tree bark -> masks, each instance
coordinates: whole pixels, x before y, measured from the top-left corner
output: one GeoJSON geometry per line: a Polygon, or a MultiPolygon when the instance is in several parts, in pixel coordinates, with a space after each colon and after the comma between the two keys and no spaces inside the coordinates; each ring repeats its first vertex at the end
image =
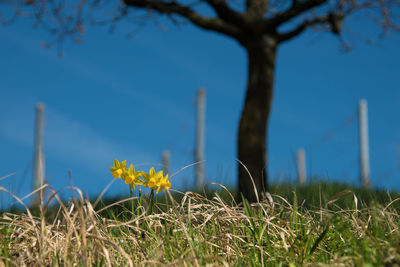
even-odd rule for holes
{"type": "Polygon", "coordinates": [[[267,175],[267,148],[266,144],[267,138],[267,129],[273,94],[273,87],[275,62],[277,47],[277,40],[273,37],[264,35],[253,38],[248,37],[244,38],[242,44],[246,49],[248,57],[248,82],[246,95],[238,132],[238,158],[240,162],[238,164],[238,200],[241,201],[241,193],[250,202],[255,202],[262,199],[263,194],[268,190],[267,175]]]}

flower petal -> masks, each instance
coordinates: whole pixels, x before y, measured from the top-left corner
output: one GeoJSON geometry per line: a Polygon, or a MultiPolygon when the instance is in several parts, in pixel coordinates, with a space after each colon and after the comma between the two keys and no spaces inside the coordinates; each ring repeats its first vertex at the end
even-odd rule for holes
{"type": "Polygon", "coordinates": [[[114,159],[114,166],[115,168],[119,168],[120,165],[118,159],[114,159]]]}

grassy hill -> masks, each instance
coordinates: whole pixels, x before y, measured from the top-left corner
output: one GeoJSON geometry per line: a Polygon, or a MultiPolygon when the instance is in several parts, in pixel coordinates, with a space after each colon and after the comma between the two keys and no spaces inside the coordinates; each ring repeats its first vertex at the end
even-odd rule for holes
{"type": "Polygon", "coordinates": [[[75,265],[90,266],[158,266],[162,265],[193,266],[217,265],[226,266],[394,266],[400,266],[400,206],[398,193],[379,190],[363,190],[338,183],[323,182],[300,186],[289,184],[271,184],[269,195],[259,203],[235,203],[230,192],[224,189],[203,194],[190,192],[182,193],[171,191],[171,195],[158,195],[152,204],[149,196],[144,196],[140,199],[108,199],[97,202],[79,198],[48,209],[3,212],[0,221],[0,266],[38,265],[43,266],[75,265]]]}

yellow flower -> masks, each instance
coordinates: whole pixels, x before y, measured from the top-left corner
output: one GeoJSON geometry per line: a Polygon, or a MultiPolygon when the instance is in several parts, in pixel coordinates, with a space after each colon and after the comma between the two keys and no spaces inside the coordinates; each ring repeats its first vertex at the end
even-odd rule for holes
{"type": "Polygon", "coordinates": [[[149,187],[156,191],[156,193],[158,193],[162,190],[163,190],[167,189],[171,187],[171,184],[168,178],[168,174],[165,176],[163,176],[163,171],[160,171],[156,173],[153,167],[149,171],[148,175],[146,172],[143,176],[145,180],[144,187],[149,187]]]}
{"type": "Polygon", "coordinates": [[[135,185],[140,185],[151,188],[156,191],[157,195],[161,190],[165,190],[170,188],[171,184],[168,178],[168,174],[163,175],[163,171],[155,172],[154,167],[150,168],[149,173],[147,173],[140,171],[136,171],[132,163],[128,169],[126,166],[126,160],[120,162],[115,158],[114,165],[110,169],[114,178],[122,178],[126,184],[129,184],[131,188],[135,189],[135,185]]]}
{"type": "Polygon", "coordinates": [[[156,189],[160,179],[163,177],[163,171],[155,172],[154,167],[152,167],[149,172],[150,173],[145,173],[143,177],[145,180],[146,181],[144,185],[145,187],[149,187],[153,189],[156,189]]]}
{"type": "Polygon", "coordinates": [[[159,182],[157,191],[155,192],[158,193],[162,190],[165,191],[165,190],[170,188],[171,186],[171,184],[168,178],[168,174],[165,175],[167,176],[162,177],[159,182]]]}
{"type": "Polygon", "coordinates": [[[126,184],[130,184],[135,190],[135,185],[142,185],[145,183],[139,178],[144,175],[144,173],[140,171],[136,172],[133,165],[131,164],[129,168],[122,176],[122,177],[126,184]]]}
{"type": "Polygon", "coordinates": [[[121,178],[126,171],[127,171],[126,164],[126,160],[125,160],[120,163],[119,162],[116,158],[114,161],[114,166],[110,167],[111,173],[112,171],[112,176],[115,178],[121,178]]]}

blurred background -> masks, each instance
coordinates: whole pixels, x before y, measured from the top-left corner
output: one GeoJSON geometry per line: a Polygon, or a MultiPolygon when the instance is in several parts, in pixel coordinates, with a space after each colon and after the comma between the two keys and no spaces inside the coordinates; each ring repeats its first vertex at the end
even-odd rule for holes
{"type": "MultiPolygon", "coordinates": [[[[88,26],[82,43],[77,44],[65,39],[61,47],[44,48],[41,44],[53,39],[45,30],[33,27],[32,21],[21,18],[10,25],[0,27],[0,178],[0,185],[21,197],[32,191],[35,107],[39,101],[45,105],[43,150],[45,158],[45,180],[57,189],[73,184],[91,196],[96,196],[113,180],[109,168],[115,158],[133,163],[138,170],[147,171],[152,165],[161,170],[161,154],[167,149],[170,154],[170,172],[173,173],[194,162],[197,90],[202,86],[206,91],[205,136],[205,181],[218,182],[228,186],[235,186],[237,177],[236,146],[236,135],[246,87],[247,75],[245,51],[236,43],[220,35],[204,31],[189,25],[176,26],[162,17],[157,24],[150,22],[140,27],[131,38],[126,38],[132,31],[132,25],[122,21],[111,34],[106,27],[88,26]]],[[[388,36],[370,45],[360,36],[349,35],[353,50],[344,54],[337,39],[331,34],[309,31],[300,37],[281,46],[278,52],[273,108],[269,125],[268,148],[268,163],[270,182],[297,182],[296,153],[299,148],[304,148],[306,153],[307,180],[322,179],[360,185],[357,105],[360,99],[368,100],[369,139],[372,187],[400,191],[400,36],[388,36]]],[[[188,190],[194,187],[194,167],[187,167],[171,179],[173,189],[188,190]]],[[[377,37],[372,25],[354,20],[350,22],[359,33],[377,37]]],[[[117,181],[107,190],[107,195],[128,195],[127,186],[121,181],[117,181]]],[[[5,208],[10,202],[10,196],[0,192],[1,208],[5,208]]]]}

